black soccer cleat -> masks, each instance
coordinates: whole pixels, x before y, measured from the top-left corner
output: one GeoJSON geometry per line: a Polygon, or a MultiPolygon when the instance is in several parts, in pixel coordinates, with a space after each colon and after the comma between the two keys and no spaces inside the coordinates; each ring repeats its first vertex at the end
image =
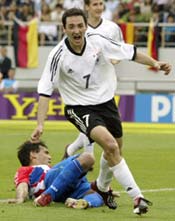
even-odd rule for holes
{"type": "Polygon", "coordinates": [[[141,197],[139,197],[135,199],[134,202],[134,206],[133,213],[139,215],[140,215],[144,214],[148,212],[148,206],[152,206],[152,202],[151,202],[148,200],[141,197]]]}
{"type": "Polygon", "coordinates": [[[95,191],[101,195],[101,197],[102,197],[105,204],[106,205],[111,209],[115,209],[117,208],[117,204],[115,200],[114,201],[114,196],[113,196],[111,188],[109,191],[105,192],[103,192],[98,189],[96,181],[92,182],[91,183],[91,189],[95,191]]]}

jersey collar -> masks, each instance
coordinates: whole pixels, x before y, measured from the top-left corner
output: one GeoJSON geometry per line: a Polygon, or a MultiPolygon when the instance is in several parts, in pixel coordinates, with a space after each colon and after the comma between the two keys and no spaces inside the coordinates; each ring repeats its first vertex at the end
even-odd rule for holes
{"type": "Polygon", "coordinates": [[[94,29],[98,28],[101,24],[102,24],[103,20],[102,18],[97,26],[95,26],[95,27],[89,24],[87,25],[94,29]]]}
{"type": "Polygon", "coordinates": [[[80,53],[75,52],[70,45],[69,40],[68,42],[68,38],[66,38],[65,41],[65,43],[68,49],[74,54],[80,56],[84,53],[86,46],[86,37],[85,40],[84,42],[85,42],[83,47],[80,53]]]}

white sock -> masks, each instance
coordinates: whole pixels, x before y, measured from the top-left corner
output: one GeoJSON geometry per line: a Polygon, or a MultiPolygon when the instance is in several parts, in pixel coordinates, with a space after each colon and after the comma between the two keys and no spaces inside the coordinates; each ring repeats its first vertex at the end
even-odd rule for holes
{"type": "Polygon", "coordinates": [[[88,144],[87,146],[84,146],[84,151],[90,153],[94,154],[94,143],[90,143],[92,144],[88,144]]]}
{"type": "Polygon", "coordinates": [[[100,171],[99,175],[97,179],[97,185],[99,189],[100,190],[104,192],[108,191],[109,190],[109,186],[112,180],[113,174],[114,173],[110,170],[107,160],[104,159],[103,154],[102,152],[100,162],[100,171]]]}
{"type": "Polygon", "coordinates": [[[143,197],[143,196],[140,189],[137,185],[133,177],[131,172],[128,167],[124,159],[122,159],[121,162],[113,167],[110,168],[113,173],[113,174],[116,179],[123,187],[127,192],[129,195],[133,200],[138,197],[143,197]]]}
{"type": "Polygon", "coordinates": [[[89,138],[83,134],[84,136],[83,142],[84,150],[85,152],[92,153],[93,155],[94,151],[94,143],[90,143],[89,138]]]}
{"type": "Polygon", "coordinates": [[[85,135],[82,133],[80,133],[74,142],[69,145],[67,149],[67,152],[69,156],[72,156],[73,154],[84,146],[84,140],[86,136],[87,135],[85,135]]]}

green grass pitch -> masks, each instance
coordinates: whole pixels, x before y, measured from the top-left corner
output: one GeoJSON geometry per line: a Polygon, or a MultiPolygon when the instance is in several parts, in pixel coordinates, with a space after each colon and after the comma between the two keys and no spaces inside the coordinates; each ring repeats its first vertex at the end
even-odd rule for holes
{"type": "MultiPolygon", "coordinates": [[[[104,206],[96,209],[76,210],[67,208],[62,204],[54,203],[47,207],[41,208],[33,206],[32,201],[29,201],[21,205],[14,205],[0,204],[0,220],[3,221],[75,221],[138,221],[175,221],[175,131],[175,125],[124,124],[124,137],[123,154],[138,184],[143,191],[146,198],[153,202],[153,205],[148,213],[140,217],[133,214],[132,211],[133,206],[132,201],[117,182],[113,179],[112,188],[121,192],[121,197],[117,199],[118,205],[117,210],[111,210],[104,206]]],[[[31,133],[37,122],[0,121],[0,199],[9,198],[13,198],[15,194],[13,179],[16,169],[20,166],[16,156],[17,147],[24,141],[29,138],[31,133]]],[[[66,124],[50,123],[46,123],[46,127],[42,139],[48,144],[52,159],[53,164],[59,161],[63,154],[65,145],[74,140],[78,133],[72,126],[66,124]]],[[[95,153],[96,161],[94,170],[88,174],[89,180],[93,180],[98,176],[99,164],[99,160],[101,151],[100,147],[95,145],[95,153]]]]}

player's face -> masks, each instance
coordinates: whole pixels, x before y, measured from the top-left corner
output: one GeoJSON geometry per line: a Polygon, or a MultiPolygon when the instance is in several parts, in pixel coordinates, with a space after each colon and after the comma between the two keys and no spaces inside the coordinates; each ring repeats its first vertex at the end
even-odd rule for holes
{"type": "Polygon", "coordinates": [[[86,9],[88,13],[88,16],[92,18],[99,19],[100,19],[104,10],[104,1],[102,0],[91,0],[89,5],[86,5],[86,9]]]}
{"type": "Polygon", "coordinates": [[[65,26],[64,31],[66,34],[68,38],[70,44],[73,49],[74,49],[78,47],[82,47],[84,44],[84,38],[85,32],[87,28],[87,27],[84,20],[82,16],[70,16],[72,17],[67,17],[66,21],[66,25],[65,26]]]}
{"type": "Polygon", "coordinates": [[[50,165],[51,163],[51,157],[49,153],[48,149],[42,146],[40,146],[40,151],[38,153],[34,153],[34,156],[36,161],[38,165],[44,164],[45,165],[50,165]]]}

